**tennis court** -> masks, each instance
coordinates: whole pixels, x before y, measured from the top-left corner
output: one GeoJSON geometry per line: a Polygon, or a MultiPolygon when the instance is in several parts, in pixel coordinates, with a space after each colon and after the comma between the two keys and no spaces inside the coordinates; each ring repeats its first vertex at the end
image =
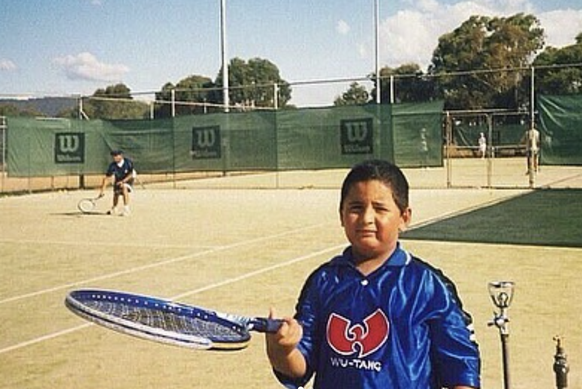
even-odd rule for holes
{"type": "MultiPolygon", "coordinates": [[[[66,310],[62,302],[68,290],[92,287],[114,289],[170,298],[215,309],[250,315],[266,315],[271,305],[281,314],[291,314],[302,283],[312,270],[347,246],[337,217],[338,189],[345,171],[319,171],[229,177],[180,182],[176,191],[170,183],[148,185],[134,196],[133,214],[127,218],[102,215],[82,215],[75,209],[77,201],[94,192],[55,192],[0,199],[0,378],[0,388],[179,388],[227,388],[232,387],[279,388],[267,363],[262,336],[257,334],[248,349],[236,352],[198,352],[139,340],[89,325],[66,310]],[[281,183],[279,190],[258,189],[264,179],[281,183]]],[[[475,241],[452,242],[447,240],[404,239],[405,248],[439,266],[456,282],[468,310],[473,314],[483,359],[483,388],[499,388],[502,384],[498,330],[486,327],[493,310],[486,288],[487,282],[504,279],[515,281],[518,287],[511,313],[511,367],[514,388],[554,388],[553,372],[554,334],[563,335],[571,367],[570,388],[582,387],[582,355],[581,302],[575,293],[582,288],[582,243],[569,247],[487,243],[475,241]]],[[[489,208],[526,196],[530,191],[518,189],[466,189],[414,189],[411,196],[415,226],[423,228],[477,210],[489,208]]],[[[581,188],[581,169],[549,167],[541,172],[539,185],[581,188]]],[[[443,169],[406,171],[412,182],[442,182],[443,169]]],[[[504,226],[499,224],[498,233],[503,235],[504,226]]],[[[518,217],[515,223],[528,223],[518,217]]],[[[581,219],[571,218],[579,226],[581,219]]]]}

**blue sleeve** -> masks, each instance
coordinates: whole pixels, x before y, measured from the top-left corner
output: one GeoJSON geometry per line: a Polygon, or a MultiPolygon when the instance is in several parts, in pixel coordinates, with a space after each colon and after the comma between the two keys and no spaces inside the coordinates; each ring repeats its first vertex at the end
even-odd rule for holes
{"type": "Polygon", "coordinates": [[[113,175],[114,175],[115,169],[115,167],[113,163],[110,163],[106,172],[106,176],[109,177],[113,175]]]}
{"type": "Polygon", "coordinates": [[[126,159],[127,163],[128,171],[129,169],[130,174],[133,173],[134,167],[132,160],[128,159],[126,159]]]}
{"type": "Polygon", "coordinates": [[[458,385],[463,385],[476,388],[480,388],[480,356],[478,346],[474,341],[470,323],[467,320],[467,315],[461,308],[460,300],[456,293],[456,289],[452,288],[437,276],[433,278],[433,294],[431,303],[434,313],[429,322],[432,343],[431,350],[431,357],[439,383],[444,387],[451,388],[458,385]]]}
{"type": "Polygon", "coordinates": [[[296,308],[295,319],[302,325],[303,331],[303,337],[296,348],[301,352],[305,359],[307,367],[307,371],[304,377],[297,379],[290,378],[276,371],[274,371],[276,377],[287,389],[295,389],[304,387],[314,374],[314,368],[317,364],[317,352],[318,348],[317,323],[318,301],[318,289],[316,285],[317,272],[314,272],[308,279],[305,284],[300,295],[296,308]]]}

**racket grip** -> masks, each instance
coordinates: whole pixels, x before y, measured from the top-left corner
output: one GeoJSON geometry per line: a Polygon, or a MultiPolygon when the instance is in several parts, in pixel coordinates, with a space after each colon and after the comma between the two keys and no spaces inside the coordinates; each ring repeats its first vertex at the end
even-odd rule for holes
{"type": "Polygon", "coordinates": [[[252,330],[259,332],[266,333],[276,333],[279,329],[283,323],[283,320],[277,319],[257,318],[252,321],[252,330]]]}

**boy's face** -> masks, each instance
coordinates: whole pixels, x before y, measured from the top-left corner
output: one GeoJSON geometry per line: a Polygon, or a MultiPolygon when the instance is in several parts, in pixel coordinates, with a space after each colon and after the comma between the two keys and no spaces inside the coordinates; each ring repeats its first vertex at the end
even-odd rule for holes
{"type": "Polygon", "coordinates": [[[115,163],[120,163],[123,159],[123,155],[119,154],[115,154],[117,155],[113,155],[112,157],[115,163]]]}
{"type": "Polygon", "coordinates": [[[410,209],[401,212],[394,200],[391,188],[377,180],[372,180],[355,183],[349,190],[341,210],[341,221],[348,239],[352,245],[354,255],[357,260],[376,259],[386,259],[396,247],[400,230],[404,231],[410,221],[411,215],[410,209]]]}

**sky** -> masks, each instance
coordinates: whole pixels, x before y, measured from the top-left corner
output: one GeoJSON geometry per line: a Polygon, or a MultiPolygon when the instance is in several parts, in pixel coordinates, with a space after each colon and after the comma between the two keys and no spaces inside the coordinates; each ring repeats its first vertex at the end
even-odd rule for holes
{"type": "MultiPolygon", "coordinates": [[[[176,83],[189,75],[197,74],[215,78],[220,69],[220,0],[0,0],[0,97],[86,95],[112,84],[123,82],[134,92],[155,92],[168,82],[176,83]]],[[[268,59],[279,67],[282,77],[288,82],[366,77],[375,67],[374,22],[374,0],[227,0],[227,57],[253,58],[258,57],[268,59]]],[[[440,35],[453,30],[472,15],[507,16],[520,12],[531,13],[538,17],[546,33],[546,44],[557,47],[573,44],[575,36],[582,31],[582,0],[380,0],[380,65],[393,67],[410,62],[418,63],[426,70],[440,35]]],[[[291,103],[301,106],[331,105],[334,98],[347,88],[347,84],[294,86],[291,103]]]]}

